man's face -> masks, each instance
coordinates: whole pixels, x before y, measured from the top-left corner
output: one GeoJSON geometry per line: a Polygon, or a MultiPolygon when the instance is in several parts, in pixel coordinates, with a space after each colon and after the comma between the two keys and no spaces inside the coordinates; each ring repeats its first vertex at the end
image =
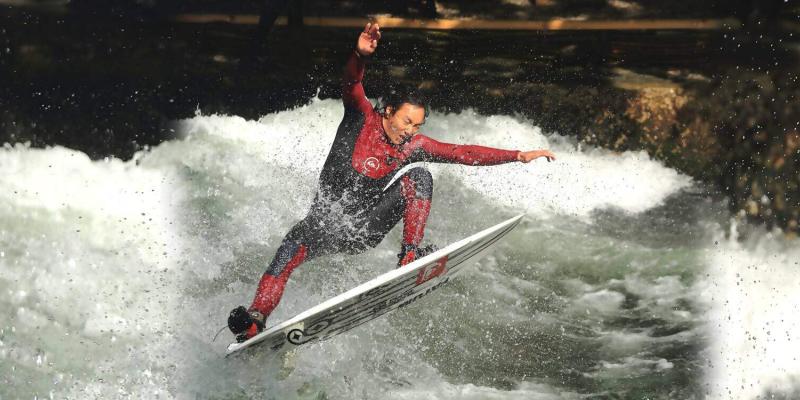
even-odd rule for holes
{"type": "Polygon", "coordinates": [[[400,145],[409,139],[418,132],[420,127],[425,121],[425,108],[407,103],[403,103],[400,107],[395,110],[391,107],[386,107],[386,112],[383,118],[383,127],[390,142],[396,145],[400,145]]]}

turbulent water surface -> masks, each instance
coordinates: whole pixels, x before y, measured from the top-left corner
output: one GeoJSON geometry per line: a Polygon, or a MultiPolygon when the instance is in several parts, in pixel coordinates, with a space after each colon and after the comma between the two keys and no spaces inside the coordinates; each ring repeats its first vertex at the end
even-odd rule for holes
{"type": "MultiPolygon", "coordinates": [[[[403,309],[333,339],[276,358],[264,352],[233,360],[222,357],[230,336],[211,342],[232,307],[249,303],[257,282],[287,229],[304,214],[312,198],[318,174],[342,114],[340,102],[318,100],[307,106],[249,121],[233,116],[199,116],[179,123],[180,136],[124,162],[116,159],[92,161],[83,153],[63,148],[36,149],[6,145],[0,156],[0,398],[381,398],[414,399],[754,398],[767,395],[789,398],[798,394],[800,341],[797,337],[800,278],[797,244],[767,233],[754,233],[748,242],[737,242],[735,229],[724,229],[730,216],[690,179],[638,153],[618,153],[577,147],[570,139],[543,133],[530,122],[510,117],[433,113],[423,131],[440,140],[520,149],[551,148],[559,160],[487,167],[429,164],[435,180],[434,200],[425,240],[444,245],[524,211],[524,223],[492,252],[447,287],[403,309]]],[[[356,256],[333,255],[314,260],[297,269],[271,322],[280,321],[394,267],[401,234],[397,228],[375,249],[356,256]]]]}

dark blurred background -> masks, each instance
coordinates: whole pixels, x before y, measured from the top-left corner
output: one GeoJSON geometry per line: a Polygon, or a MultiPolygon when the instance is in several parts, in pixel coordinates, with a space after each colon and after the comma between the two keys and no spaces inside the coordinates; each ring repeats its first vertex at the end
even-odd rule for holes
{"type": "Polygon", "coordinates": [[[95,159],[113,155],[127,160],[133,153],[173,137],[170,122],[200,112],[233,114],[251,118],[307,103],[312,97],[337,97],[340,68],[366,18],[394,18],[397,27],[385,28],[382,44],[369,68],[365,83],[369,96],[377,97],[396,81],[418,86],[431,97],[434,110],[457,111],[469,107],[486,114],[523,115],[548,131],[576,137],[584,143],[617,150],[646,150],[649,154],[717,189],[739,216],[795,234],[800,218],[800,87],[798,68],[800,24],[797,2],[780,0],[749,1],[561,0],[266,1],[166,0],[0,0],[0,142],[36,146],[61,145],[83,151],[95,159]],[[459,29],[437,29],[443,20],[459,29]]]}

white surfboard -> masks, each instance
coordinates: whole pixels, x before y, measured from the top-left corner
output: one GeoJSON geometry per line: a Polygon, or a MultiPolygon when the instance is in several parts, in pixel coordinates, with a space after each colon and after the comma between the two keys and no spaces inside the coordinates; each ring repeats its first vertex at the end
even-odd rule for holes
{"type": "Polygon", "coordinates": [[[324,340],[344,332],[378,317],[392,310],[405,306],[438,289],[462,270],[468,260],[477,260],[478,256],[485,254],[491,246],[514,228],[524,215],[520,215],[452,244],[400,268],[395,269],[311,308],[292,318],[270,328],[243,343],[229,344],[226,356],[239,353],[248,348],[264,345],[272,351],[285,350],[316,340],[324,340]]]}

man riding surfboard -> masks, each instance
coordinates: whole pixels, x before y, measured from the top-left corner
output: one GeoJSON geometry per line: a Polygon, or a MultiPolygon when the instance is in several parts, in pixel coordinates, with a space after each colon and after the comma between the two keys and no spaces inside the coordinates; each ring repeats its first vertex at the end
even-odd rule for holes
{"type": "Polygon", "coordinates": [[[498,149],[480,146],[442,143],[419,133],[427,115],[427,104],[414,93],[400,90],[390,94],[382,108],[374,107],[366,97],[362,83],[365,67],[365,59],[374,53],[381,37],[379,25],[368,23],[358,39],[356,48],[350,55],[344,69],[342,92],[345,113],[326,161],[320,174],[318,191],[306,217],[295,225],[284,238],[267,270],[262,276],[250,307],[237,307],[229,314],[228,325],[238,342],[246,341],[264,329],[266,319],[279,303],[290,275],[301,263],[323,255],[343,252],[355,255],[378,245],[389,231],[402,219],[404,224],[398,266],[406,265],[430,251],[430,247],[420,247],[430,209],[433,190],[433,181],[430,172],[422,167],[412,167],[392,182],[395,173],[408,164],[421,161],[481,165],[494,165],[517,161],[526,163],[541,157],[554,161],[555,155],[547,150],[518,151],[498,149]]]}

